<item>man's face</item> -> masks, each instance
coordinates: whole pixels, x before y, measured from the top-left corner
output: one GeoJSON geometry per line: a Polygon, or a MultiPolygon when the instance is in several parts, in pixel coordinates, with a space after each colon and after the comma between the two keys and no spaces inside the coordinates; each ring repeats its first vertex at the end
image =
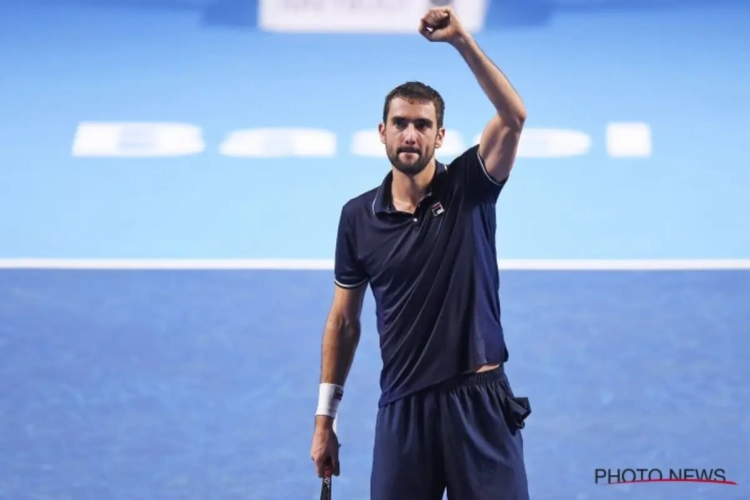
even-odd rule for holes
{"type": "Polygon", "coordinates": [[[445,130],[437,128],[436,110],[434,104],[429,101],[409,100],[401,98],[396,98],[391,101],[387,121],[379,126],[381,141],[385,146],[387,155],[393,166],[401,172],[409,176],[414,176],[423,170],[434,156],[435,150],[441,146],[445,130]]]}

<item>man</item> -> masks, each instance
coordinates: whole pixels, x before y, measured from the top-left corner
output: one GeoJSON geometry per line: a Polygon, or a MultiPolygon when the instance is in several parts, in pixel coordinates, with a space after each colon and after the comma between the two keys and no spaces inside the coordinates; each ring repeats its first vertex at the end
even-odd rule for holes
{"type": "Polygon", "coordinates": [[[450,43],[464,59],[497,112],[485,127],[479,146],[471,147],[447,167],[433,157],[444,139],[444,103],[437,91],[415,81],[396,88],[387,96],[379,133],[393,168],[380,186],[347,202],[341,212],[335,258],[335,294],[324,332],[320,391],[311,455],[320,477],[328,460],[338,476],[338,441],[332,425],[360,336],[360,311],[368,283],[375,297],[382,359],[381,394],[377,418],[371,482],[371,500],[441,500],[446,489],[450,500],[528,500],[528,492],[520,429],[530,410],[524,398],[513,397],[503,366],[508,357],[500,319],[499,282],[495,244],[496,202],[513,166],[526,112],[522,101],[500,70],[486,57],[449,8],[433,8],[421,20],[420,33],[430,41],[450,43]]]}

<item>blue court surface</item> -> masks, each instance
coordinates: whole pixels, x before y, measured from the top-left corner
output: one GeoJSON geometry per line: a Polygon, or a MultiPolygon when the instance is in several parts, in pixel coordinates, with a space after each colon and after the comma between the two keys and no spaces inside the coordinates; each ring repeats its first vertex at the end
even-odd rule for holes
{"type": "MultiPolygon", "coordinates": [[[[449,142],[439,155],[445,161],[473,143],[493,111],[471,75],[453,50],[405,33],[288,33],[260,30],[256,1],[196,0],[5,1],[0,13],[0,395],[0,500],[152,500],[317,499],[320,488],[309,455],[319,372],[321,334],[333,291],[331,264],[339,209],[346,200],[378,184],[388,169],[374,134],[386,92],[403,81],[419,78],[444,94],[449,142]]],[[[750,229],[747,97],[750,9],[744,2],[662,1],[567,1],[518,3],[491,1],[476,39],[519,89],[531,113],[516,167],[498,205],[502,306],[511,357],[507,370],[515,392],[530,397],[533,410],[524,433],[532,499],[750,499],[750,229]],[[722,469],[726,482],[596,483],[596,469],[655,469],[703,475],[722,469]]],[[[363,333],[340,416],[342,475],[334,480],[334,499],[367,500],[380,362],[372,299],[368,296],[363,314],[363,333]]]]}

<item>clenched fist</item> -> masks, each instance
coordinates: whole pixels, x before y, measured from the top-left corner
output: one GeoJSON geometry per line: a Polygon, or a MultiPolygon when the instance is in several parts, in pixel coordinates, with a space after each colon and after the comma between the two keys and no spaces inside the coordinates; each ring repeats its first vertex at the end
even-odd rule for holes
{"type": "Polygon", "coordinates": [[[465,30],[451,8],[447,7],[431,8],[421,20],[420,24],[419,31],[425,38],[431,41],[446,42],[453,42],[466,34],[465,30]]]}

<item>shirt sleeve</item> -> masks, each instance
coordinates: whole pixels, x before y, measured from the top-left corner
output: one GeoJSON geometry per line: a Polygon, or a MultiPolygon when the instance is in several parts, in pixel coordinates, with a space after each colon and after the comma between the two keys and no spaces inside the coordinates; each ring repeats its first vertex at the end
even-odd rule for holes
{"type": "Polygon", "coordinates": [[[497,201],[502,190],[507,182],[508,177],[499,182],[494,179],[488,172],[485,166],[484,162],[479,153],[479,145],[475,145],[470,148],[452,162],[448,168],[458,170],[457,177],[461,185],[460,187],[465,193],[469,197],[479,203],[486,203],[495,204],[497,201]]]}
{"type": "Polygon", "coordinates": [[[354,230],[355,226],[347,206],[342,209],[339,221],[335,253],[334,274],[334,280],[337,285],[343,288],[356,288],[366,283],[369,279],[358,256],[356,240],[356,235],[354,230]]]}

